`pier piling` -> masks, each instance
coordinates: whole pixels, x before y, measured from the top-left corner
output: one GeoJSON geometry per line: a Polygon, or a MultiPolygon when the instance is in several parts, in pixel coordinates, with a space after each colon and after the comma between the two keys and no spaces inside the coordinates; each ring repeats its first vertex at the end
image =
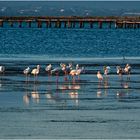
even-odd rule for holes
{"type": "Polygon", "coordinates": [[[102,21],[99,21],[98,24],[99,24],[99,28],[102,29],[102,21]]]}
{"type": "Polygon", "coordinates": [[[93,28],[93,21],[90,21],[89,24],[90,24],[90,28],[93,28]]]}
{"type": "Polygon", "coordinates": [[[10,27],[13,27],[13,21],[9,21],[10,27]]]}
{"type": "Polygon", "coordinates": [[[31,29],[31,21],[27,21],[29,29],[30,27],[31,29]]]}
{"type": "Polygon", "coordinates": [[[3,27],[3,22],[4,21],[0,20],[0,27],[3,27]]]}
{"type": "Polygon", "coordinates": [[[19,28],[23,27],[22,26],[22,21],[18,21],[19,25],[19,28]]]}
{"type": "Polygon", "coordinates": [[[36,23],[38,28],[42,28],[42,23],[46,23],[46,28],[50,28],[54,27],[57,28],[61,28],[63,24],[64,29],[65,28],[76,28],[74,27],[84,28],[85,22],[87,25],[88,23],[90,28],[93,28],[93,23],[97,23],[99,29],[103,28],[104,24],[102,23],[104,23],[108,26],[104,26],[108,28],[114,28],[115,26],[116,30],[118,28],[126,29],[133,28],[133,29],[140,28],[140,17],[133,17],[135,16],[127,17],[109,17],[111,16],[105,17],[86,17],[70,16],[66,16],[54,17],[50,16],[34,17],[28,17],[30,16],[24,17],[10,17],[6,16],[8,17],[0,17],[0,27],[4,27],[4,23],[8,23],[7,22],[11,25],[9,26],[12,27],[16,24],[14,23],[18,23],[18,27],[21,28],[23,22],[27,22],[29,28],[33,27],[32,26],[32,23],[36,23]]]}

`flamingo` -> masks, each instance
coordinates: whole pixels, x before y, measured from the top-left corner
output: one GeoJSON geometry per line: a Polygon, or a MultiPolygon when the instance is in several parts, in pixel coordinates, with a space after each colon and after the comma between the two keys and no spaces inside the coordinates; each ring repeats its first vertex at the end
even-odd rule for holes
{"type": "Polygon", "coordinates": [[[72,65],[73,67],[72,63],[69,63],[68,67],[71,71],[72,69],[72,65]]]}
{"type": "Polygon", "coordinates": [[[34,83],[36,78],[37,80],[37,76],[39,73],[40,69],[40,65],[37,65],[37,68],[34,68],[31,72],[32,75],[33,73],[34,77],[34,83]]]}
{"type": "Polygon", "coordinates": [[[5,67],[4,66],[0,66],[0,73],[4,74],[3,73],[5,72],[5,67]]]}
{"type": "Polygon", "coordinates": [[[56,76],[56,80],[58,83],[59,73],[64,73],[65,75],[65,80],[67,80],[67,73],[68,75],[72,66],[72,64],[69,64],[69,66],[65,66],[67,65],[63,63],[60,63],[60,67],[54,68],[56,69],[51,70],[51,74],[55,74],[56,76]]]}
{"type": "Polygon", "coordinates": [[[128,64],[127,64],[124,69],[124,72],[128,75],[129,74],[130,75],[131,70],[131,66],[128,64]]]}
{"type": "Polygon", "coordinates": [[[106,76],[107,78],[107,76],[110,72],[110,67],[108,66],[104,66],[104,73],[106,76]]]}
{"type": "Polygon", "coordinates": [[[59,74],[61,70],[60,68],[56,68],[52,70],[51,69],[51,74],[55,74],[56,76],[56,82],[58,83],[59,74]]]}
{"type": "Polygon", "coordinates": [[[62,62],[60,65],[62,70],[64,73],[65,75],[65,79],[64,77],[65,81],[67,81],[67,76],[70,70],[69,66],[66,66],[66,64],[62,64],[62,62]]]}
{"type": "Polygon", "coordinates": [[[0,74],[2,74],[3,75],[5,71],[5,67],[4,66],[0,66],[0,74]]]}
{"type": "Polygon", "coordinates": [[[52,65],[50,64],[47,66],[46,66],[45,70],[48,74],[48,76],[51,75],[52,65]]]}
{"type": "Polygon", "coordinates": [[[76,66],[76,70],[78,70],[80,68],[78,63],[76,66]]]}
{"type": "Polygon", "coordinates": [[[117,73],[120,77],[122,80],[123,69],[119,66],[117,66],[116,69],[117,69],[117,73]]]}
{"type": "Polygon", "coordinates": [[[78,65],[78,69],[76,66],[77,69],[75,69],[71,70],[69,74],[71,75],[73,80],[75,81],[75,80],[74,76],[78,76],[78,79],[80,79],[80,75],[82,71],[83,73],[84,67],[80,68],[78,65]]]}
{"type": "Polygon", "coordinates": [[[103,77],[101,73],[100,72],[99,70],[97,73],[97,77],[100,82],[103,81],[103,77]]]}
{"type": "Polygon", "coordinates": [[[30,68],[28,67],[22,72],[25,74],[26,78],[26,82],[30,80],[29,79],[28,76],[30,72],[30,68]]]}

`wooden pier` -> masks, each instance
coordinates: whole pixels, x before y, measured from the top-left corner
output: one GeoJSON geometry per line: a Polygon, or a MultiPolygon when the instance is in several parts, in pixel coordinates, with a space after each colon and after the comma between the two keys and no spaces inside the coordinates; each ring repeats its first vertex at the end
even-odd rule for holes
{"type": "Polygon", "coordinates": [[[27,27],[31,28],[33,24],[35,24],[37,28],[42,28],[44,24],[46,28],[76,28],[74,27],[84,28],[86,23],[87,26],[88,25],[89,28],[94,28],[95,23],[97,26],[98,24],[98,28],[100,28],[100,29],[104,27],[104,24],[106,24],[108,28],[123,28],[125,29],[130,28],[134,28],[135,29],[140,27],[140,17],[119,17],[79,17],[75,16],[59,17],[50,17],[46,16],[38,17],[33,17],[27,16],[29,17],[0,17],[0,26],[1,28],[5,26],[3,25],[6,23],[8,23],[9,27],[14,27],[15,24],[18,25],[19,28],[22,28],[23,27],[23,23],[26,23],[27,25],[27,27]]]}

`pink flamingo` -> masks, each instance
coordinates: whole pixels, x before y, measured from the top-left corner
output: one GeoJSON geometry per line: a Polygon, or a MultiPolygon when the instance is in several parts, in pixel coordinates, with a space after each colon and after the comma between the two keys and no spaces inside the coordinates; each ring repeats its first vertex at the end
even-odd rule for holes
{"type": "Polygon", "coordinates": [[[37,68],[34,68],[31,72],[31,74],[35,75],[34,76],[34,83],[37,79],[37,77],[40,71],[40,65],[37,65],[37,68]]]}
{"type": "Polygon", "coordinates": [[[103,81],[103,77],[101,73],[100,72],[99,70],[97,73],[97,77],[100,82],[103,81]]]}
{"type": "Polygon", "coordinates": [[[26,77],[26,82],[30,81],[29,80],[28,76],[30,71],[30,68],[28,66],[23,72],[26,77]]]}

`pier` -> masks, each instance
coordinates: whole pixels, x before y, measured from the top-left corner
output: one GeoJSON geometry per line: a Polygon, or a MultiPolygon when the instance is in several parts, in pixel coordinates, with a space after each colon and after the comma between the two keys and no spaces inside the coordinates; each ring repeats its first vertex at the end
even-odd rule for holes
{"type": "Polygon", "coordinates": [[[37,28],[47,27],[45,28],[76,28],[76,27],[80,28],[84,28],[86,24],[89,28],[94,28],[95,24],[99,29],[104,28],[104,26],[105,25],[106,25],[105,27],[109,28],[121,28],[125,29],[130,28],[137,29],[135,28],[140,28],[140,17],[136,16],[137,17],[131,16],[133,17],[81,17],[73,16],[55,17],[46,16],[38,17],[32,17],[28,16],[24,17],[0,17],[0,28],[4,27],[5,23],[6,24],[11,28],[16,26],[17,27],[22,28],[25,23],[27,28],[31,28],[33,27],[33,23],[37,28]]]}

